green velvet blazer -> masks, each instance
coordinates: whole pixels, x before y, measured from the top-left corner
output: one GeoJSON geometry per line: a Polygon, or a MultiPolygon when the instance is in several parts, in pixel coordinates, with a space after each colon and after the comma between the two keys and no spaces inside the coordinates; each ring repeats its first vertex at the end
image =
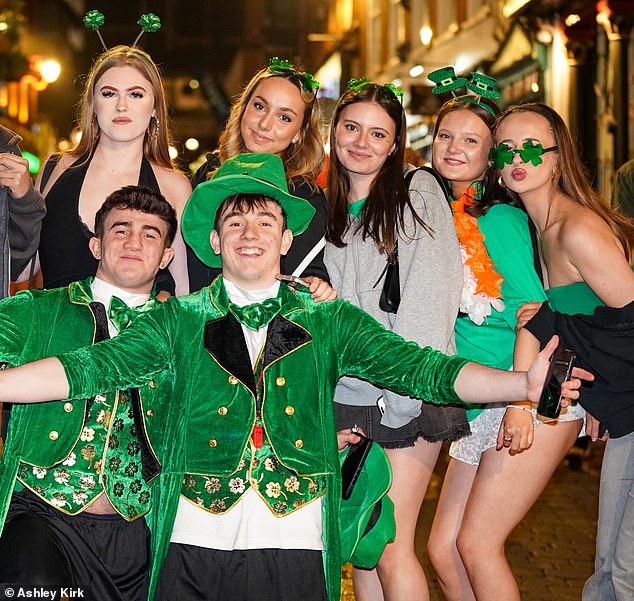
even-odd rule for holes
{"type": "MultiPolygon", "coordinates": [[[[97,324],[91,307],[92,297],[89,279],[71,283],[68,287],[49,290],[24,291],[0,302],[0,362],[13,366],[94,344],[97,324]]],[[[83,428],[88,398],[110,391],[100,390],[93,395],[80,396],[71,401],[57,401],[27,405],[13,405],[7,437],[0,463],[0,525],[4,523],[13,490],[20,461],[43,467],[50,467],[65,459],[79,438],[83,428]]],[[[161,447],[167,413],[156,409],[161,381],[168,374],[157,374],[156,382],[149,380],[139,391],[144,426],[138,437],[143,449],[148,452],[153,463],[157,465],[157,456],[162,454],[161,447]]],[[[157,474],[156,468],[152,476],[157,474]]]]}
{"type": "MultiPolygon", "coordinates": [[[[153,534],[152,593],[169,543],[184,473],[227,476],[236,471],[255,421],[254,376],[240,325],[228,311],[228,298],[220,275],[210,286],[186,297],[171,298],[112,340],[59,356],[69,380],[71,398],[83,398],[99,391],[147,385],[151,381],[159,382],[164,403],[170,403],[164,436],[172,442],[161,449],[162,474],[153,492],[153,510],[147,519],[153,534]]],[[[466,361],[458,357],[449,358],[429,348],[424,349],[388,331],[361,310],[342,300],[315,304],[308,295],[281,285],[282,310],[269,325],[264,353],[262,418],[275,453],[283,464],[303,475],[325,475],[327,483],[324,511],[324,564],[329,598],[334,601],[340,598],[340,554],[338,515],[341,494],[340,473],[332,400],[336,381],[344,374],[360,377],[403,394],[444,403],[460,403],[452,384],[466,361]]]]}

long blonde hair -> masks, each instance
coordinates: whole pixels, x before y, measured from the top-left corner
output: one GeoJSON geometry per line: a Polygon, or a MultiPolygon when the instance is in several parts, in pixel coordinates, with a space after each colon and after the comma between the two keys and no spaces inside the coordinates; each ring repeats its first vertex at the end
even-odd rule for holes
{"type": "Polygon", "coordinates": [[[171,142],[171,135],[168,125],[168,114],[164,89],[161,76],[157,67],[148,54],[139,48],[120,45],[107,50],[96,59],[87,77],[79,106],[80,110],[78,122],[75,131],[81,134],[79,142],[67,152],[75,156],[82,156],[93,152],[99,141],[100,131],[94,108],[94,90],[97,82],[110,68],[127,66],[132,67],[150,83],[154,96],[156,117],[151,118],[144,139],[144,154],[150,161],[168,169],[174,168],[169,155],[169,146],[171,142]]]}
{"type": "Polygon", "coordinates": [[[296,74],[273,72],[266,68],[259,71],[248,83],[240,95],[232,105],[226,127],[219,139],[219,158],[222,162],[238,154],[248,152],[241,134],[241,122],[245,111],[258,84],[265,79],[271,77],[281,77],[293,83],[299,90],[305,107],[303,120],[297,142],[290,144],[280,155],[285,168],[286,175],[288,182],[298,177],[312,187],[316,189],[316,180],[323,167],[325,158],[322,137],[320,131],[320,112],[316,94],[303,91],[302,84],[296,74]]]}

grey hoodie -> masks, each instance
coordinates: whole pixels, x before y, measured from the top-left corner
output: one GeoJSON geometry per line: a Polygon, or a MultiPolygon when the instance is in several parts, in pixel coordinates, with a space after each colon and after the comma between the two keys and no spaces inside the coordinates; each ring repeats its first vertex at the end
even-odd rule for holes
{"type": "MultiPolygon", "coordinates": [[[[405,215],[406,235],[400,234],[398,244],[401,299],[397,314],[386,313],[379,308],[383,279],[373,288],[386,264],[385,255],[380,254],[372,239],[363,240],[360,233],[354,234],[357,218],[350,216],[352,224],[344,237],[345,246],[339,249],[328,242],[325,251],[325,263],[333,286],[341,298],[348,300],[368,313],[389,329],[422,346],[429,346],[450,355],[455,354],[454,328],[463,284],[463,268],[451,210],[443,192],[432,175],[419,170],[413,177],[410,187],[410,198],[417,213],[433,231],[431,235],[415,223],[409,210],[405,215]]],[[[381,394],[385,401],[385,412],[381,421],[383,425],[394,428],[404,426],[421,413],[421,401],[376,388],[367,382],[352,377],[343,377],[338,383],[335,393],[335,402],[360,406],[374,405],[381,394]]]]}

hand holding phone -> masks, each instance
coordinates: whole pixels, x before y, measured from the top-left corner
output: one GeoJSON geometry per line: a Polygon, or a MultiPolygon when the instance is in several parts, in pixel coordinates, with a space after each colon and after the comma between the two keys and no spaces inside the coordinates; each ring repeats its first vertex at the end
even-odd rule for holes
{"type": "Polygon", "coordinates": [[[556,420],[559,416],[561,408],[561,385],[566,381],[570,380],[572,371],[576,360],[576,355],[572,350],[564,348],[561,341],[552,356],[537,409],[538,418],[542,421],[549,421],[556,420]]]}

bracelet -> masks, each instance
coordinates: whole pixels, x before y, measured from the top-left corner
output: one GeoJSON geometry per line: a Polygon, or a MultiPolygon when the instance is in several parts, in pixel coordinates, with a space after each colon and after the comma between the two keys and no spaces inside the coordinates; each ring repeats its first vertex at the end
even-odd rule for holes
{"type": "Polygon", "coordinates": [[[507,405],[507,409],[510,408],[514,408],[519,409],[525,411],[531,412],[532,414],[532,408],[526,406],[509,404],[507,405]]]}

